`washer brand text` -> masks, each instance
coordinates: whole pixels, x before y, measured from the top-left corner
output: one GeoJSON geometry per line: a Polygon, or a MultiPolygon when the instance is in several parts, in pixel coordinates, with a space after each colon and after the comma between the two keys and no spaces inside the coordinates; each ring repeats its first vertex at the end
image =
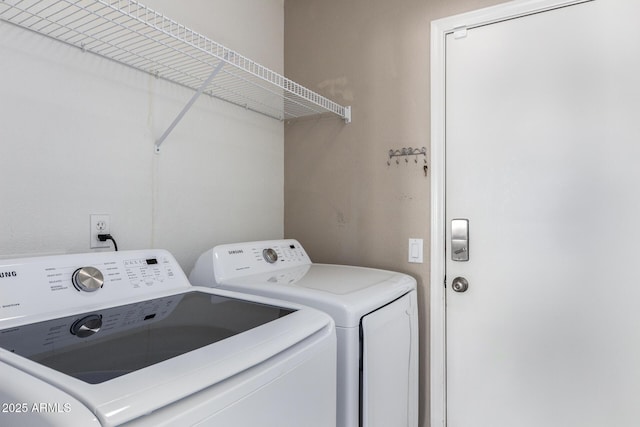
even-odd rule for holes
{"type": "Polygon", "coordinates": [[[0,271],[0,278],[4,278],[15,277],[17,276],[17,272],[15,271],[0,271]]]}
{"type": "Polygon", "coordinates": [[[241,249],[238,250],[230,250],[227,252],[231,255],[237,254],[241,254],[245,252],[241,249]]]}

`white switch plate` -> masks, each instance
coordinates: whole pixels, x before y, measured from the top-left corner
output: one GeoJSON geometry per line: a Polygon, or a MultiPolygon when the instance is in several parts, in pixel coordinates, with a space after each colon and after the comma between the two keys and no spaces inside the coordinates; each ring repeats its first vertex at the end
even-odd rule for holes
{"type": "Polygon", "coordinates": [[[408,247],[408,263],[423,263],[423,239],[411,238],[410,237],[408,247]]]}

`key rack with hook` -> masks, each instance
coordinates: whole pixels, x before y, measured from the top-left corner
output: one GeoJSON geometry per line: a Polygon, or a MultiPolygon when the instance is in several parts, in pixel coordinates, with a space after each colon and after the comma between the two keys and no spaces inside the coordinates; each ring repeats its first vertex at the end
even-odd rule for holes
{"type": "Polygon", "coordinates": [[[409,164],[409,158],[414,156],[414,163],[417,165],[419,162],[418,157],[422,156],[423,161],[422,163],[425,176],[427,176],[428,168],[426,156],[427,152],[425,147],[417,148],[407,147],[395,150],[391,149],[389,150],[388,155],[387,166],[390,166],[394,157],[396,165],[400,165],[400,157],[404,157],[405,164],[409,164]]]}

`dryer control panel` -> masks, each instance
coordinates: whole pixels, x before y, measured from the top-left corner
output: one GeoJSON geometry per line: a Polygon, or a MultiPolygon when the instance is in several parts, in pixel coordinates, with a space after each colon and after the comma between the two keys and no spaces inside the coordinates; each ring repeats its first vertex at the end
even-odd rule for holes
{"type": "Polygon", "coordinates": [[[219,245],[201,255],[190,275],[191,284],[198,285],[211,286],[228,279],[247,276],[297,267],[311,265],[311,261],[305,250],[297,240],[291,239],[284,239],[219,245]],[[212,271],[215,283],[211,283],[212,271]]]}
{"type": "Polygon", "coordinates": [[[37,257],[0,261],[0,325],[17,324],[22,317],[35,316],[46,318],[48,313],[71,312],[80,308],[84,309],[101,306],[124,300],[131,301],[147,299],[149,294],[185,288],[191,287],[180,266],[171,254],[163,250],[104,252],[37,257]]]}

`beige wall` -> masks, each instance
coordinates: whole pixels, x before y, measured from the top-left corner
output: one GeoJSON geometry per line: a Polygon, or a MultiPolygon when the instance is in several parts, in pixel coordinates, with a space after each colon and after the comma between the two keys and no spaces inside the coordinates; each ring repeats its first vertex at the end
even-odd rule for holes
{"type": "Polygon", "coordinates": [[[308,251],[313,261],[378,267],[409,273],[418,279],[420,308],[421,343],[420,392],[421,405],[420,426],[428,426],[428,352],[430,177],[423,174],[422,163],[387,164],[389,149],[430,146],[430,114],[429,67],[430,21],[499,3],[493,0],[285,0],[285,75],[343,105],[352,105],[353,123],[346,125],[339,119],[328,117],[292,121],[285,124],[285,236],[298,239],[308,251]],[[407,263],[409,237],[424,238],[424,264],[407,263]]]}

